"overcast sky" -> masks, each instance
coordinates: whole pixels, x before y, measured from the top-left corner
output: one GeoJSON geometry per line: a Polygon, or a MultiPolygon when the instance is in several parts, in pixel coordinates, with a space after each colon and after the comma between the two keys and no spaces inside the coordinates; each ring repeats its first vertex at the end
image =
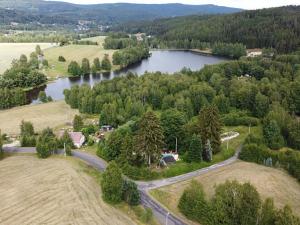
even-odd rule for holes
{"type": "Polygon", "coordinates": [[[264,8],[280,6],[287,5],[300,5],[300,0],[65,0],[63,1],[81,4],[86,4],[107,3],[125,2],[138,3],[151,3],[155,4],[164,3],[175,3],[173,2],[188,4],[214,4],[224,6],[239,7],[237,8],[251,9],[264,8]]]}

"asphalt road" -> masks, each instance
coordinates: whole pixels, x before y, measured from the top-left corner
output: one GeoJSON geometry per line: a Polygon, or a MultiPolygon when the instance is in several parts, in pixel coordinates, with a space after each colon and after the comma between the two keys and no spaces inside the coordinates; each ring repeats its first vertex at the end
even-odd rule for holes
{"type": "MultiPolygon", "coordinates": [[[[230,164],[237,160],[241,147],[236,152],[234,156],[229,159],[206,168],[205,168],[175,177],[153,181],[145,182],[136,182],[140,191],[141,197],[141,204],[145,207],[151,208],[155,217],[161,224],[174,225],[185,225],[185,223],[179,218],[170,212],[159,203],[155,200],[151,198],[148,192],[149,190],[173,184],[182,181],[187,180],[200,175],[216,169],[230,164]]],[[[72,156],[82,160],[95,168],[100,171],[104,171],[107,165],[107,163],[102,159],[98,157],[84,152],[78,151],[72,151],[72,156]]],[[[36,153],[35,148],[30,148],[8,147],[3,147],[4,152],[13,153],[36,153]]],[[[62,154],[61,150],[58,154],[62,154]]]]}

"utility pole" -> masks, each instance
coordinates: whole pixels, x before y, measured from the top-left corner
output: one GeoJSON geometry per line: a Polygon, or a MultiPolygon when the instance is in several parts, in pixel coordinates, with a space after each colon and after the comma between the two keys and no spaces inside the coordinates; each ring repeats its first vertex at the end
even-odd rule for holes
{"type": "Polygon", "coordinates": [[[178,138],[176,136],[176,155],[178,152],[178,138]]]}
{"type": "Polygon", "coordinates": [[[170,214],[169,211],[166,216],[166,223],[164,224],[168,225],[168,218],[170,214]]]}
{"type": "Polygon", "coordinates": [[[64,155],[66,158],[67,153],[66,155],[66,143],[64,143],[64,155]]]}

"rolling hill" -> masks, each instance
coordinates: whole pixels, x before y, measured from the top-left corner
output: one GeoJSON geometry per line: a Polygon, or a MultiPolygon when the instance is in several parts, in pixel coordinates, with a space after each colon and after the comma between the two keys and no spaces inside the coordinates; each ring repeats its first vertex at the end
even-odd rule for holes
{"type": "Polygon", "coordinates": [[[195,45],[208,42],[213,43],[217,42],[234,43],[239,42],[247,46],[247,48],[274,48],[283,53],[297,50],[300,44],[300,6],[286,6],[284,7],[272,8],[257,10],[250,10],[228,15],[196,15],[162,19],[146,22],[127,23],[114,28],[113,31],[123,31],[131,33],[144,32],[156,36],[159,42],[171,48],[196,48],[195,45]]]}
{"type": "MultiPolygon", "coordinates": [[[[92,21],[101,24],[111,24],[122,23],[130,21],[153,20],[153,19],[198,14],[202,15],[207,14],[224,14],[242,11],[241,9],[212,5],[195,5],[173,4],[132,4],[126,3],[106,4],[84,5],[80,5],[62,2],[37,0],[0,0],[0,8],[6,9],[5,14],[18,14],[21,12],[29,18],[34,17],[34,19],[39,19],[36,22],[44,23],[48,21],[52,23],[62,24],[61,20],[66,24],[77,24],[78,20],[83,20],[92,21]],[[6,12],[11,11],[11,13],[6,12]]],[[[6,15],[5,20],[1,19],[1,23],[6,23],[14,18],[18,20],[17,16],[9,18],[6,15]]],[[[3,9],[0,13],[0,18],[3,18],[3,9]]]]}

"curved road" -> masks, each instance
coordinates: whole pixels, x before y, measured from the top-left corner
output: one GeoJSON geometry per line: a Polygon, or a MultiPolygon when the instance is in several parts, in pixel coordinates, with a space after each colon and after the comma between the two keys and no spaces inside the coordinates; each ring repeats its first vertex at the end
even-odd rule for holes
{"type": "MultiPolygon", "coordinates": [[[[234,156],[224,161],[205,168],[201,169],[185,174],[169,178],[158,180],[146,182],[142,182],[138,181],[136,182],[140,191],[141,197],[141,204],[145,207],[151,208],[155,217],[161,224],[174,225],[185,225],[185,223],[179,218],[170,212],[159,203],[151,197],[148,192],[149,190],[173,184],[178,182],[187,180],[200,175],[216,169],[230,164],[236,161],[238,157],[241,147],[239,147],[236,152],[234,156]]],[[[98,157],[84,152],[78,151],[72,151],[73,156],[84,161],[88,164],[100,171],[104,171],[107,165],[107,163],[102,159],[98,157]]],[[[8,153],[36,153],[36,148],[6,147],[4,147],[3,150],[8,153]]],[[[58,154],[62,154],[61,150],[58,154]]]]}

